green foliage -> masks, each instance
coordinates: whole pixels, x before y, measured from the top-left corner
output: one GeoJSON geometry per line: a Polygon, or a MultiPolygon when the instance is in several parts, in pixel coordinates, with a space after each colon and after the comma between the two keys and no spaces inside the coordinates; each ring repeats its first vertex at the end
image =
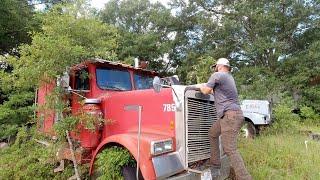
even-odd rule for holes
{"type": "Polygon", "coordinates": [[[29,43],[31,40],[29,33],[30,31],[37,30],[39,26],[39,23],[35,17],[34,19],[34,14],[33,7],[30,5],[28,0],[2,0],[0,3],[0,18],[1,16],[0,23],[0,54],[2,55],[7,53],[12,54],[18,54],[16,49],[20,44],[25,43],[29,43]]]}
{"type": "Polygon", "coordinates": [[[6,101],[1,105],[0,106],[0,123],[3,124],[13,124],[20,125],[25,123],[30,119],[33,114],[32,112],[33,108],[32,105],[34,98],[35,94],[31,92],[23,92],[19,93],[13,93],[9,96],[8,101],[6,101]]]}
{"type": "Polygon", "coordinates": [[[34,106],[35,93],[32,89],[24,88],[19,88],[15,87],[15,82],[12,77],[10,73],[1,71],[0,82],[1,83],[0,92],[2,96],[0,107],[0,139],[7,139],[15,136],[18,130],[18,127],[22,126],[29,122],[32,122],[35,107],[34,106]]]}
{"type": "Polygon", "coordinates": [[[133,64],[133,58],[136,57],[143,61],[149,61],[150,65],[149,66],[150,69],[164,72],[170,67],[167,65],[173,62],[165,62],[164,54],[170,53],[173,45],[172,39],[170,39],[170,33],[175,31],[171,28],[173,25],[173,17],[170,12],[170,10],[166,8],[160,3],[152,3],[148,0],[121,0],[123,1],[112,0],[107,3],[104,9],[100,12],[100,16],[103,21],[109,24],[115,25],[119,30],[120,35],[119,40],[119,46],[116,52],[117,52],[119,59],[126,60],[129,64],[133,64]]]}
{"type": "Polygon", "coordinates": [[[292,179],[319,179],[320,175],[318,170],[320,167],[320,157],[317,155],[320,147],[320,143],[309,140],[307,136],[296,133],[284,133],[272,134],[265,134],[258,137],[253,140],[241,139],[238,143],[240,152],[244,160],[248,170],[254,179],[275,179],[279,180],[292,179]],[[309,141],[307,143],[308,149],[306,149],[305,140],[309,141]]]}
{"type": "Polygon", "coordinates": [[[243,99],[257,99],[268,100],[272,102],[281,99],[284,95],[282,92],[284,91],[284,87],[280,80],[276,77],[274,73],[273,73],[265,67],[244,67],[239,70],[235,69],[234,74],[235,79],[238,86],[238,92],[242,100],[243,99]]]}
{"type": "Polygon", "coordinates": [[[318,85],[306,88],[303,88],[303,90],[301,94],[302,97],[299,102],[302,104],[305,104],[306,106],[313,107],[319,115],[320,111],[320,86],[318,83],[318,85]]]}
{"type": "Polygon", "coordinates": [[[77,124],[78,126],[79,120],[77,118],[72,116],[69,116],[64,118],[62,119],[64,120],[60,121],[54,125],[54,129],[56,133],[57,133],[59,137],[65,137],[66,133],[66,130],[70,131],[72,130],[76,130],[77,124]]]}
{"type": "Polygon", "coordinates": [[[311,107],[304,106],[300,108],[301,113],[300,114],[303,119],[303,121],[309,124],[316,125],[320,125],[320,115],[315,112],[311,107]]]}
{"type": "Polygon", "coordinates": [[[0,140],[4,139],[8,139],[15,136],[18,131],[18,125],[2,124],[0,126],[0,140]]]}
{"type": "Polygon", "coordinates": [[[177,32],[176,39],[180,42],[174,48],[175,56],[172,56],[177,63],[182,62],[177,70],[183,82],[188,82],[187,76],[194,76],[192,66],[197,63],[196,59],[204,54],[208,54],[214,58],[226,57],[230,59],[233,66],[239,88],[239,93],[243,99],[267,99],[277,103],[283,98],[292,95],[296,106],[306,105],[312,107],[318,112],[320,108],[319,81],[319,38],[319,1],[239,1],[209,1],[195,0],[185,4],[184,1],[172,1],[171,8],[175,10],[176,20],[177,32]]]}
{"type": "Polygon", "coordinates": [[[14,145],[15,147],[19,147],[20,145],[24,145],[29,139],[30,141],[30,135],[31,135],[29,131],[28,133],[28,129],[26,127],[22,127],[18,129],[18,131],[14,145]]]}
{"type": "MultiPolygon", "coordinates": [[[[46,96],[46,102],[43,106],[38,106],[37,111],[40,112],[51,112],[51,110],[55,110],[58,114],[59,122],[54,124],[54,129],[57,134],[61,137],[65,137],[66,130],[71,131],[78,132],[81,130],[78,128],[84,128],[88,130],[94,131],[106,123],[110,122],[99,116],[88,113],[82,109],[78,109],[77,114],[73,114],[71,111],[69,101],[65,100],[70,98],[71,93],[67,93],[64,89],[60,87],[56,87],[51,93],[46,96]]],[[[84,101],[79,100],[81,107],[85,107],[84,101]]],[[[41,117],[38,117],[38,120],[41,120],[41,117]]]]}
{"type": "MultiPolygon", "coordinates": [[[[55,165],[48,159],[54,159],[55,147],[45,148],[34,141],[35,136],[24,128],[17,129],[31,119],[33,108],[34,90],[41,80],[48,81],[63,73],[67,67],[80,63],[89,58],[103,58],[109,60],[121,59],[131,64],[134,57],[152,62],[150,68],[166,74],[170,70],[179,73],[181,81],[189,84],[206,82],[211,73],[210,66],[216,58],[227,57],[231,60],[241,99],[267,99],[273,102],[285,102],[274,109],[274,124],[253,141],[244,141],[240,143],[240,148],[251,172],[255,179],[290,179],[319,179],[318,166],[320,161],[317,156],[319,145],[313,142],[308,150],[304,149],[304,137],[298,134],[300,120],[314,127],[319,124],[320,100],[320,58],[319,1],[314,0],[296,1],[215,1],[189,0],[187,4],[184,0],[171,0],[169,8],[158,3],[152,3],[148,0],[115,0],[109,1],[99,15],[100,21],[83,0],[36,0],[31,2],[42,2],[59,5],[40,13],[36,14],[27,0],[2,0],[0,4],[0,55],[0,67],[6,71],[0,71],[0,139],[8,138],[18,132],[16,143],[9,148],[0,150],[0,177],[6,179],[66,179],[74,174],[70,165],[63,173],[53,174],[52,170],[55,165]],[[291,112],[293,106],[302,107],[300,116],[291,112]],[[67,6],[59,2],[73,2],[67,6]],[[169,57],[167,62],[165,54],[169,57]]],[[[108,179],[121,178],[121,166],[129,164],[134,166],[134,161],[128,152],[120,148],[110,148],[100,154],[98,164],[108,179]]],[[[56,128],[59,133],[64,135],[65,129],[74,129],[79,119],[67,116],[56,128]]],[[[55,104],[55,108],[63,112],[66,107],[63,103],[55,104]]],[[[89,121],[89,127],[93,128],[95,124],[89,121]]]]}
{"type": "Polygon", "coordinates": [[[32,34],[32,41],[31,45],[24,45],[20,47],[20,51],[21,57],[18,59],[12,58],[8,58],[8,62],[13,66],[13,71],[12,76],[15,77],[15,82],[17,87],[29,87],[33,88],[41,81],[39,80],[45,76],[49,78],[54,78],[64,72],[66,68],[81,62],[90,58],[102,58],[112,60],[116,57],[114,51],[116,48],[117,30],[113,27],[105,24],[99,21],[90,15],[80,7],[78,8],[70,5],[65,7],[56,6],[43,16],[41,29],[43,31],[32,34]]]}
{"type": "MultiPolygon", "coordinates": [[[[320,72],[320,55],[319,48],[320,42],[316,41],[312,43],[311,38],[308,43],[311,46],[309,46],[294,57],[288,58],[281,67],[281,72],[279,72],[284,83],[289,88],[296,98],[296,101],[302,106],[304,105],[312,107],[318,112],[320,112],[320,105],[319,107],[320,99],[320,77],[318,72],[320,72]]],[[[315,37],[319,37],[320,35],[314,36],[315,37]]]]}
{"type": "Polygon", "coordinates": [[[211,67],[215,62],[215,60],[211,57],[210,56],[204,57],[202,56],[197,59],[197,60],[188,72],[186,82],[188,84],[192,84],[203,83],[207,82],[213,71],[211,67]]]}
{"type": "Polygon", "coordinates": [[[82,113],[75,116],[76,115],[72,115],[64,117],[63,119],[54,125],[54,129],[57,134],[61,137],[64,137],[65,135],[66,130],[71,131],[78,133],[81,130],[78,128],[83,128],[91,131],[95,131],[105,123],[109,123],[104,121],[106,120],[105,119],[83,112],[82,113]]]}
{"type": "Polygon", "coordinates": [[[285,105],[280,105],[282,104],[279,105],[273,109],[273,118],[274,120],[270,127],[266,129],[266,131],[262,133],[269,134],[279,134],[284,133],[284,132],[288,134],[297,132],[297,126],[300,121],[300,119],[299,115],[292,113],[292,109],[285,105]]]}
{"type": "MultiPolygon", "coordinates": [[[[222,57],[222,55],[214,55],[213,51],[218,43],[213,40],[213,37],[220,36],[216,32],[217,24],[215,15],[205,10],[198,5],[196,0],[188,1],[190,3],[186,3],[186,1],[180,0],[174,0],[169,3],[169,8],[174,14],[174,22],[173,26],[174,32],[174,45],[170,54],[170,58],[173,61],[172,66],[177,68],[177,72],[179,75],[180,80],[184,83],[194,83],[196,79],[191,80],[190,77],[195,75],[188,75],[189,73],[194,71],[193,66],[199,63],[202,58],[205,62],[209,56],[215,59],[222,57]]],[[[202,83],[208,80],[206,80],[201,82],[202,83]]]]}
{"type": "Polygon", "coordinates": [[[288,1],[284,2],[280,1],[235,1],[231,3],[228,1],[214,2],[216,1],[198,1],[201,6],[210,12],[212,12],[212,16],[219,14],[221,15],[221,24],[215,33],[219,34],[212,39],[216,42],[219,42],[218,48],[214,50],[218,55],[224,55],[220,53],[226,52],[228,56],[242,64],[264,66],[271,70],[275,70],[278,64],[278,60],[279,56],[292,55],[304,49],[303,45],[297,48],[296,44],[305,43],[305,38],[300,38],[305,36],[310,32],[318,28],[316,24],[318,18],[311,18],[311,16],[318,16],[318,1],[288,1]],[[217,8],[222,6],[224,8],[217,8]]]}
{"type": "MultiPolygon", "coordinates": [[[[74,4],[64,5],[57,5],[41,16],[41,32],[31,32],[31,44],[24,44],[19,47],[19,57],[6,55],[4,59],[8,66],[12,68],[12,72],[1,72],[0,80],[1,84],[0,94],[3,91],[3,96],[1,100],[3,103],[0,107],[0,123],[2,129],[4,124],[15,125],[20,126],[29,121],[33,109],[34,91],[39,85],[41,81],[48,81],[55,78],[63,73],[67,68],[91,58],[102,58],[110,60],[114,60],[116,56],[114,51],[117,47],[117,31],[113,26],[107,25],[98,20],[87,10],[87,6],[78,1],[74,4]]],[[[3,57],[0,58],[3,62],[3,57]]]]}
{"type": "Polygon", "coordinates": [[[52,145],[48,147],[43,146],[35,141],[35,137],[41,138],[41,136],[35,134],[35,128],[29,129],[25,127],[20,128],[14,145],[4,149],[0,149],[0,175],[1,179],[66,179],[72,176],[74,172],[71,164],[67,164],[64,172],[58,173],[54,173],[53,170],[56,165],[54,160],[56,156],[55,155],[58,146],[54,145],[51,140],[52,145]]]}
{"type": "Polygon", "coordinates": [[[95,164],[95,168],[96,166],[98,174],[100,175],[98,179],[123,179],[121,172],[123,166],[135,166],[135,161],[128,150],[125,149],[120,147],[109,147],[111,148],[107,148],[98,154],[96,163],[95,164]]]}

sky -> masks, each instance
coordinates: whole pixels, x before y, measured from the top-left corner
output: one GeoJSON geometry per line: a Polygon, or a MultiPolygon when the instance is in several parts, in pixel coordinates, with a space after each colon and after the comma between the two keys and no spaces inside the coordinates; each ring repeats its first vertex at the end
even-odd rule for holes
{"type": "MultiPolygon", "coordinates": [[[[101,9],[103,8],[105,3],[109,1],[110,0],[91,0],[91,6],[97,9],[101,9]]],[[[162,3],[162,4],[166,5],[170,0],[149,0],[152,2],[157,2],[157,1],[162,3]]]]}

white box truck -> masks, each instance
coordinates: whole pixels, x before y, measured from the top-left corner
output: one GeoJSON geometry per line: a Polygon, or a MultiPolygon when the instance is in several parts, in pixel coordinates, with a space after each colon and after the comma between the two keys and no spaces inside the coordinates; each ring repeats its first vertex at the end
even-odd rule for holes
{"type": "Polygon", "coordinates": [[[258,134],[261,127],[269,125],[271,122],[271,116],[272,112],[271,105],[269,101],[263,100],[243,100],[241,103],[241,108],[243,112],[245,118],[245,122],[242,128],[243,135],[247,138],[252,138],[257,134],[258,134]]]}

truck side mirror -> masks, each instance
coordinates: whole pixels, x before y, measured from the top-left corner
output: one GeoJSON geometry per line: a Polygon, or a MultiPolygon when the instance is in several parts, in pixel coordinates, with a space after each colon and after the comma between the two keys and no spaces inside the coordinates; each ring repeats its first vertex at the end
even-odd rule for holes
{"type": "Polygon", "coordinates": [[[162,87],[172,88],[171,85],[166,85],[164,81],[157,76],[155,76],[153,80],[153,87],[155,91],[155,92],[159,93],[162,87]]]}
{"type": "Polygon", "coordinates": [[[162,87],[161,83],[161,79],[157,76],[155,76],[153,80],[153,88],[155,92],[159,93],[162,87]]]}
{"type": "Polygon", "coordinates": [[[69,87],[70,77],[68,73],[69,72],[64,72],[62,76],[58,77],[57,81],[57,85],[60,86],[65,89],[68,90],[69,87]]]}
{"type": "Polygon", "coordinates": [[[177,98],[176,107],[179,110],[181,110],[181,102],[174,88],[171,87],[173,86],[163,84],[163,81],[157,76],[155,76],[153,80],[153,88],[156,93],[159,93],[162,87],[166,87],[171,88],[176,98],[177,98]]]}

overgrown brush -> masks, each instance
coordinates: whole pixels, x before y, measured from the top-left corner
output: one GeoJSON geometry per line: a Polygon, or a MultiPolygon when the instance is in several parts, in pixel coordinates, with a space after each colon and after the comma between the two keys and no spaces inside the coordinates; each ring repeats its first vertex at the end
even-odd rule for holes
{"type": "Polygon", "coordinates": [[[122,167],[127,166],[135,166],[135,161],[128,150],[125,149],[120,147],[109,147],[111,148],[107,148],[100,153],[99,154],[96,161],[95,166],[96,170],[99,175],[98,179],[113,179],[117,180],[119,179],[123,179],[121,169],[122,171],[122,167]]]}
{"type": "Polygon", "coordinates": [[[270,127],[268,128],[263,132],[261,133],[267,134],[271,134],[288,133],[294,133],[298,131],[297,127],[300,120],[300,119],[299,115],[292,113],[292,109],[287,106],[283,105],[279,105],[273,109],[273,121],[270,127]]]}
{"type": "Polygon", "coordinates": [[[320,142],[314,141],[308,137],[308,133],[311,131],[319,132],[320,128],[319,127],[320,122],[319,115],[315,113],[315,111],[310,108],[306,107],[301,108],[301,112],[298,114],[293,113],[290,107],[283,105],[279,105],[273,110],[274,118],[274,122],[268,128],[264,129],[260,135],[253,140],[244,139],[240,139],[239,143],[239,148],[247,167],[254,179],[261,180],[270,179],[275,179],[279,180],[284,179],[320,179],[320,155],[319,157],[320,142]]]}
{"type": "Polygon", "coordinates": [[[300,109],[301,112],[300,113],[302,120],[305,124],[312,125],[320,126],[320,114],[316,113],[315,110],[310,107],[304,106],[300,109]]]}
{"type": "MultiPolygon", "coordinates": [[[[8,148],[0,149],[0,179],[67,179],[75,174],[71,163],[67,163],[64,171],[59,173],[54,173],[53,170],[57,165],[56,160],[56,156],[57,148],[59,144],[52,143],[48,148],[36,142],[35,139],[40,138],[45,138],[35,132],[35,128],[31,128],[21,127],[18,133],[14,144],[8,148]]],[[[82,173],[87,175],[87,172],[82,173]]]]}

